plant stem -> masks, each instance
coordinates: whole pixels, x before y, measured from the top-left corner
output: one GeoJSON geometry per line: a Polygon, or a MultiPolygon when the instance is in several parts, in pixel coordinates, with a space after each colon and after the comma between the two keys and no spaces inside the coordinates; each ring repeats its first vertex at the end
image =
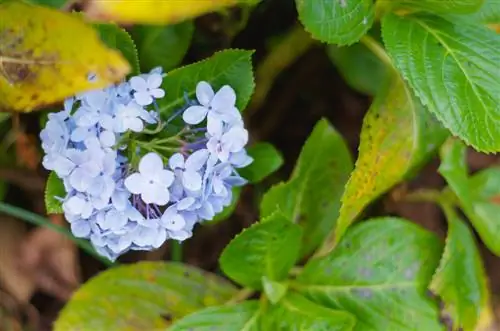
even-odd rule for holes
{"type": "Polygon", "coordinates": [[[256,292],[252,289],[248,288],[243,288],[238,292],[229,300],[226,303],[226,305],[230,305],[233,304],[238,303],[245,300],[254,294],[256,292]]]}
{"type": "Polygon", "coordinates": [[[391,59],[385,50],[380,43],[379,43],[373,38],[368,35],[364,35],[360,40],[362,44],[363,44],[371,51],[386,65],[394,70],[396,70],[391,59]]]}
{"type": "Polygon", "coordinates": [[[175,262],[182,262],[183,255],[182,244],[178,241],[172,241],[171,244],[171,260],[175,262]]]}
{"type": "Polygon", "coordinates": [[[58,225],[54,224],[48,219],[36,214],[18,207],[0,201],[0,212],[14,217],[25,221],[35,225],[44,227],[52,230],[64,236],[72,241],[84,251],[97,259],[107,266],[111,266],[115,264],[97,253],[90,244],[86,241],[75,237],[65,228],[58,225]]]}

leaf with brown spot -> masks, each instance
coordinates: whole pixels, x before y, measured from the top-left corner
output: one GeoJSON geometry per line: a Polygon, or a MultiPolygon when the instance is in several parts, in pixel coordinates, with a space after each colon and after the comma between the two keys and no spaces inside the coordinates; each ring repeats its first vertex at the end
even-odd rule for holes
{"type": "Polygon", "coordinates": [[[57,102],[82,91],[104,87],[120,79],[130,71],[129,65],[119,52],[109,49],[102,43],[94,29],[83,22],[79,16],[60,12],[52,9],[27,4],[23,2],[9,1],[0,4],[0,74],[0,109],[27,112],[39,107],[57,102]],[[96,79],[89,82],[88,75],[95,75],[96,79]]]}

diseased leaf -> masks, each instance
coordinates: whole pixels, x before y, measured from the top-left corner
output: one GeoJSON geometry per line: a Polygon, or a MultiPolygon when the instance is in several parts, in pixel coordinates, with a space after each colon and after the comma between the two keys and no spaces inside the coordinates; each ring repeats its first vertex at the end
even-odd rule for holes
{"type": "Polygon", "coordinates": [[[456,24],[443,18],[432,16],[407,16],[403,18],[393,15],[387,15],[382,22],[383,38],[388,51],[396,66],[424,104],[451,132],[479,151],[489,152],[500,151],[500,82],[498,78],[500,74],[500,54],[499,50],[500,36],[484,26],[461,21],[456,24]]]}
{"type": "Polygon", "coordinates": [[[354,331],[420,330],[432,331],[445,329],[440,323],[437,304],[426,293],[426,289],[437,266],[442,249],[442,244],[435,235],[403,219],[386,217],[367,221],[350,229],[336,248],[327,256],[309,261],[297,279],[297,283],[290,286],[311,300],[328,308],[346,311],[355,316],[357,321],[354,331]]]}
{"type": "Polygon", "coordinates": [[[295,263],[298,257],[302,232],[299,226],[290,222],[290,221],[279,214],[274,214],[270,219],[263,223],[257,223],[246,229],[232,240],[225,248],[219,260],[221,268],[227,276],[239,284],[256,289],[262,289],[262,276],[266,276],[270,280],[278,281],[284,279],[287,275],[289,270],[295,263]]]}
{"type": "Polygon", "coordinates": [[[109,1],[91,0],[85,9],[88,16],[94,19],[126,23],[167,24],[177,23],[204,14],[222,9],[240,3],[254,3],[256,0],[215,0],[207,1],[193,0],[171,1],[160,0],[138,1],[109,1]]]}
{"type": "Polygon", "coordinates": [[[47,180],[45,192],[45,202],[46,210],[47,214],[62,214],[63,212],[61,199],[66,196],[66,191],[63,183],[61,179],[57,176],[55,172],[51,172],[47,180]]]}
{"type": "Polygon", "coordinates": [[[259,305],[257,301],[246,301],[239,304],[222,307],[211,307],[194,313],[173,324],[168,330],[171,331],[210,331],[214,330],[221,331],[257,331],[261,329],[258,327],[259,319],[259,305]]]}
{"type": "Polygon", "coordinates": [[[413,169],[425,162],[428,158],[440,145],[446,137],[447,133],[421,105],[403,81],[398,77],[394,77],[391,83],[377,96],[368,112],[365,116],[362,127],[359,154],[355,167],[347,184],[344,193],[335,235],[335,242],[339,240],[356,217],[373,201],[411,173],[413,169]]]}
{"type": "Polygon", "coordinates": [[[355,318],[350,314],[343,311],[330,309],[312,302],[301,295],[294,293],[289,293],[278,305],[270,306],[262,317],[261,330],[285,331],[296,330],[333,331],[344,331],[353,330],[355,323],[355,318]]]}
{"type": "Polygon", "coordinates": [[[86,90],[104,87],[120,79],[129,72],[129,66],[119,53],[105,47],[92,27],[86,25],[78,16],[60,12],[52,9],[31,5],[17,1],[0,3],[0,74],[0,109],[26,112],[42,106],[57,102],[65,98],[86,90]],[[89,75],[93,78],[89,82],[89,75]]]}
{"type": "Polygon", "coordinates": [[[434,276],[430,285],[430,290],[440,296],[445,306],[445,310],[451,317],[455,329],[457,330],[461,328],[465,331],[473,331],[478,323],[482,311],[488,308],[488,292],[485,272],[482,262],[481,256],[476,245],[475,239],[473,234],[469,228],[456,214],[450,207],[447,207],[448,231],[445,248],[439,267],[434,276]]]}
{"type": "Polygon", "coordinates": [[[273,173],[281,167],[284,161],[280,152],[272,145],[268,143],[258,143],[247,149],[248,154],[255,160],[250,165],[242,169],[238,170],[239,174],[250,182],[255,183],[262,181],[266,177],[273,173]]]}
{"type": "Polygon", "coordinates": [[[304,233],[301,256],[310,254],[325,238],[334,225],[338,215],[340,204],[340,198],[344,190],[344,186],[352,169],[352,160],[347,146],[338,132],[324,119],[317,123],[302,149],[293,173],[288,182],[272,187],[264,196],[261,203],[261,218],[265,218],[277,211],[285,215],[287,219],[302,226],[304,233]]]}
{"type": "Polygon", "coordinates": [[[166,91],[166,96],[158,101],[159,107],[161,115],[166,116],[185,105],[185,99],[186,95],[191,98],[195,97],[196,86],[198,82],[203,80],[209,82],[216,91],[225,85],[229,85],[235,90],[237,98],[236,105],[241,112],[248,103],[255,87],[251,61],[251,51],[237,50],[225,50],[214,54],[211,58],[183,67],[174,70],[168,73],[168,77],[163,80],[162,88],[166,91]]]}
{"type": "Polygon", "coordinates": [[[132,265],[125,265],[113,268],[102,273],[90,280],[77,291],[62,311],[55,325],[54,331],[99,330],[165,330],[171,321],[209,306],[221,305],[237,293],[236,288],[224,279],[193,267],[171,262],[140,262],[132,265]]]}
{"type": "Polygon", "coordinates": [[[451,14],[452,13],[461,14],[465,14],[472,13],[478,11],[483,4],[484,0],[394,0],[391,5],[395,7],[401,7],[409,9],[424,10],[433,13],[451,14]]]}
{"type": "Polygon", "coordinates": [[[177,66],[181,62],[189,47],[194,30],[194,25],[192,21],[187,21],[179,24],[163,26],[141,25],[136,25],[131,29],[131,33],[139,49],[141,67],[143,71],[148,71],[160,65],[166,71],[170,70],[177,66]]]}
{"type": "Polygon", "coordinates": [[[299,14],[299,18],[305,28],[314,38],[324,42],[335,44],[344,45],[352,44],[357,41],[369,30],[373,23],[374,19],[374,8],[372,0],[296,0],[297,10],[299,14]]]}
{"type": "Polygon", "coordinates": [[[446,180],[451,189],[455,194],[460,202],[460,206],[471,222],[486,246],[496,255],[500,255],[500,222],[498,222],[498,216],[500,213],[500,206],[498,198],[500,195],[500,168],[490,168],[482,171],[469,178],[466,162],[466,148],[462,143],[457,140],[449,140],[441,150],[441,164],[439,168],[439,172],[446,180]]]}
{"type": "Polygon", "coordinates": [[[139,62],[138,53],[134,42],[129,34],[125,30],[114,24],[96,24],[95,26],[99,32],[101,39],[108,47],[115,49],[121,52],[123,56],[127,59],[132,69],[130,74],[136,75],[140,74],[139,62]]]}

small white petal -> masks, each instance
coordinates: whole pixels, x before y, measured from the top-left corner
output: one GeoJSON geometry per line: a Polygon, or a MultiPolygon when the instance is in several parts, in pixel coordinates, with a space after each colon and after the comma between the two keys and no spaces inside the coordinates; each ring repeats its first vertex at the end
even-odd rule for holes
{"type": "Polygon", "coordinates": [[[214,92],[212,88],[207,82],[203,81],[202,81],[197,84],[196,91],[196,93],[197,99],[200,104],[204,106],[208,106],[214,96],[214,92]]]}
{"type": "Polygon", "coordinates": [[[162,98],[165,96],[165,91],[162,89],[156,88],[158,89],[154,89],[150,91],[151,95],[155,98],[157,99],[162,98]]]}
{"type": "Polygon", "coordinates": [[[129,82],[132,89],[136,91],[142,91],[146,90],[148,86],[147,85],[146,81],[141,77],[135,76],[137,77],[132,77],[129,82]]]}
{"type": "Polygon", "coordinates": [[[160,184],[166,187],[167,187],[171,186],[174,180],[174,173],[168,170],[161,170],[157,175],[158,184],[160,184]]]}
{"type": "Polygon", "coordinates": [[[139,105],[144,106],[150,105],[153,101],[153,99],[151,95],[147,92],[135,92],[134,95],[134,99],[139,105]]]}
{"type": "Polygon", "coordinates": [[[197,191],[201,189],[202,179],[200,174],[194,171],[184,171],[183,174],[182,178],[183,186],[187,189],[191,191],[197,191]]]}
{"type": "Polygon", "coordinates": [[[162,78],[161,74],[155,73],[153,73],[149,75],[147,79],[147,84],[150,89],[154,89],[159,87],[160,86],[162,82],[162,78]]]}
{"type": "Polygon", "coordinates": [[[206,107],[200,106],[191,106],[184,111],[183,115],[183,119],[186,123],[195,125],[201,123],[205,118],[207,114],[208,110],[206,107]]]}
{"type": "Polygon", "coordinates": [[[134,173],[126,178],[124,182],[125,187],[129,190],[128,191],[134,194],[140,194],[143,190],[145,186],[145,180],[146,180],[142,175],[138,173],[134,173]]]}
{"type": "Polygon", "coordinates": [[[197,171],[201,169],[206,163],[208,159],[209,155],[209,151],[206,149],[202,149],[195,152],[188,157],[186,161],[185,168],[190,170],[197,171]]]}
{"type": "Polygon", "coordinates": [[[177,169],[178,168],[183,169],[184,167],[184,156],[180,153],[175,153],[170,157],[168,161],[169,163],[169,167],[173,170],[177,169]]]}
{"type": "Polygon", "coordinates": [[[80,221],[72,222],[71,225],[71,230],[74,236],[80,238],[85,238],[89,236],[91,231],[91,229],[88,221],[86,220],[78,220],[80,221]]]}
{"type": "Polygon", "coordinates": [[[162,171],[163,169],[163,162],[161,158],[157,153],[151,152],[142,157],[139,163],[139,172],[144,176],[147,178],[154,178],[158,172],[162,171]]]}
{"type": "Polygon", "coordinates": [[[191,197],[186,197],[178,202],[176,205],[177,210],[184,210],[192,206],[195,202],[196,201],[195,198],[191,197]]]}
{"type": "Polygon", "coordinates": [[[116,142],[116,138],[115,134],[111,131],[106,130],[102,132],[101,131],[99,138],[100,141],[103,147],[112,147],[116,142]]]}
{"type": "Polygon", "coordinates": [[[223,124],[222,120],[212,114],[214,113],[212,112],[208,114],[207,123],[207,131],[211,136],[215,136],[218,137],[222,135],[223,131],[223,124]]]}
{"type": "Polygon", "coordinates": [[[225,85],[216,93],[211,102],[211,106],[215,109],[220,110],[226,109],[230,109],[234,107],[236,100],[236,96],[235,92],[230,86],[226,85],[225,85]]]}

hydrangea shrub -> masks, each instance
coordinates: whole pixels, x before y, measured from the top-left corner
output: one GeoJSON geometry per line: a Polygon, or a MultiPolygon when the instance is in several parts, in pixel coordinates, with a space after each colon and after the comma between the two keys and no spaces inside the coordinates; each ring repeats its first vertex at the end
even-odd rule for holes
{"type": "MultiPolygon", "coordinates": [[[[496,166],[471,175],[466,164],[466,146],[488,153],[500,151],[500,33],[500,3],[495,0],[295,0],[298,19],[311,38],[328,44],[327,53],[351,88],[374,97],[363,121],[356,163],[341,134],[325,119],[319,120],[304,143],[291,176],[266,190],[260,202],[260,219],[229,242],[219,258],[220,274],[209,273],[180,262],[143,262],[110,268],[87,282],[71,297],[54,326],[55,331],[98,330],[256,331],[329,330],[383,331],[418,330],[485,330],[492,325],[490,292],[477,240],[498,256],[500,172],[496,166]],[[448,224],[446,240],[406,219],[389,215],[366,219],[365,213],[371,204],[396,186],[393,196],[406,201],[433,202],[442,209],[448,224]],[[409,191],[396,185],[412,178],[432,157],[440,157],[439,173],[448,185],[442,189],[409,191]]],[[[90,242],[96,252],[113,262],[128,251],[153,251],[168,242],[182,242],[195,235],[199,226],[227,218],[233,210],[243,186],[260,181],[277,170],[284,162],[279,152],[269,143],[252,144],[244,122],[246,107],[255,89],[251,51],[226,49],[196,63],[179,66],[193,35],[191,17],[240,3],[242,9],[250,11],[259,1],[216,0],[199,5],[199,0],[175,4],[154,0],[139,8],[125,2],[86,1],[82,16],[125,23],[134,37],[113,23],[86,24],[78,16],[11,0],[0,1],[0,63],[0,107],[25,112],[66,97],[62,111],[49,113],[40,136],[44,167],[50,171],[45,198],[48,213],[63,213],[74,236],[90,242]],[[76,56],[65,26],[72,26],[84,35],[89,47],[76,56]],[[54,55],[65,61],[73,55],[77,67],[49,66],[54,55]],[[23,43],[15,43],[18,31],[31,31],[35,25],[40,29],[23,43]],[[40,100],[35,96],[41,91],[47,94],[40,100]],[[38,53],[29,50],[39,44],[38,53]]],[[[296,28],[277,45],[272,63],[283,50],[303,52],[304,31],[296,28]]],[[[60,8],[59,1],[31,1],[60,8]]]]}

